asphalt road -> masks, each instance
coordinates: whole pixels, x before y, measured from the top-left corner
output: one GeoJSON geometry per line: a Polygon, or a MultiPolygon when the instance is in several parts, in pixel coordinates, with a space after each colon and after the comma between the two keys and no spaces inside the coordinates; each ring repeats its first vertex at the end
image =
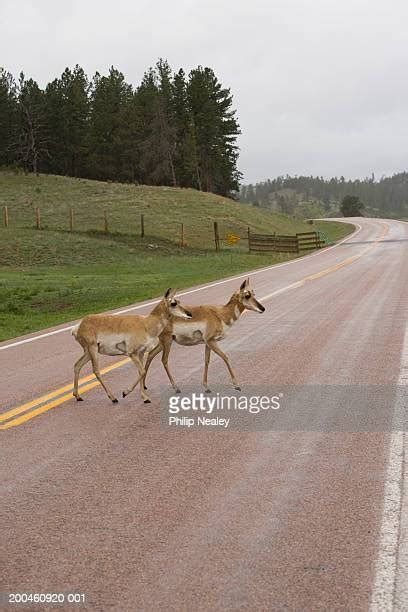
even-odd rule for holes
{"type": "MultiPolygon", "coordinates": [[[[405,531],[405,435],[398,432],[307,428],[291,422],[286,431],[269,430],[254,432],[161,430],[158,398],[167,381],[159,359],[154,360],[148,381],[152,404],[142,405],[138,390],[114,406],[90,376],[82,384],[83,403],[71,399],[72,367],[81,351],[65,326],[0,344],[1,379],[0,384],[0,593],[84,593],[88,610],[369,610],[407,609],[408,559],[405,531]]],[[[256,296],[266,307],[265,314],[248,313],[233,328],[221,347],[228,353],[243,389],[249,385],[355,385],[362,387],[408,384],[408,224],[389,220],[360,219],[358,231],[343,243],[298,261],[249,274],[256,296]]],[[[204,347],[174,347],[169,362],[179,385],[201,384],[204,347]]],[[[182,297],[183,304],[224,303],[242,281],[240,277],[192,290],[182,297]]],[[[132,364],[105,357],[103,365],[116,367],[104,375],[119,396],[135,375],[132,364]]],[[[228,382],[227,371],[218,357],[212,357],[209,378],[216,385],[228,382]]],[[[387,403],[383,411],[392,415],[395,406],[387,403]]],[[[149,305],[137,308],[135,312],[149,312],[149,305]]],[[[318,407],[323,421],[327,405],[318,407]]]]}

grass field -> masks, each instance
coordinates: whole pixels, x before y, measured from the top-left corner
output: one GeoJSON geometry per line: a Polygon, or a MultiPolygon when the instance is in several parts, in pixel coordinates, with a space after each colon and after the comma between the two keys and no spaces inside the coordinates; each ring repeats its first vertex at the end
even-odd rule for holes
{"type": "Polygon", "coordinates": [[[221,238],[230,232],[246,237],[248,225],[254,231],[293,233],[304,230],[304,223],[281,214],[271,214],[261,209],[242,204],[238,205],[229,199],[191,189],[178,189],[162,187],[139,186],[44,175],[39,176],[8,172],[0,172],[0,207],[8,205],[10,228],[33,228],[35,219],[35,208],[40,208],[43,229],[69,230],[70,207],[74,210],[74,230],[83,233],[91,231],[100,232],[104,231],[104,214],[106,210],[110,232],[140,236],[140,217],[144,214],[146,241],[150,238],[160,238],[179,244],[181,223],[185,223],[185,238],[188,246],[213,249],[213,222],[218,221],[221,238]]]}
{"type": "MultiPolygon", "coordinates": [[[[216,196],[189,190],[112,184],[50,176],[26,176],[0,171],[0,206],[8,206],[10,226],[0,228],[0,341],[9,338],[80,317],[87,313],[107,310],[159,295],[167,286],[174,286],[180,289],[243,271],[287,260],[291,256],[282,254],[247,254],[247,244],[243,240],[234,247],[223,245],[221,253],[215,254],[212,230],[213,220],[219,220],[221,237],[230,232],[245,236],[248,224],[253,231],[285,233],[310,230],[311,226],[300,221],[241,204],[216,196]],[[43,230],[33,229],[34,209],[37,205],[41,210],[43,230]],[[179,224],[185,222],[187,246],[182,248],[179,243],[179,224]],[[68,231],[70,205],[75,209],[75,232],[68,231]],[[102,232],[104,209],[109,209],[109,235],[102,232]],[[145,213],[146,237],[140,238],[140,212],[145,213]]],[[[352,231],[353,226],[330,222],[319,222],[313,226],[323,230],[333,241],[352,231]]]]}

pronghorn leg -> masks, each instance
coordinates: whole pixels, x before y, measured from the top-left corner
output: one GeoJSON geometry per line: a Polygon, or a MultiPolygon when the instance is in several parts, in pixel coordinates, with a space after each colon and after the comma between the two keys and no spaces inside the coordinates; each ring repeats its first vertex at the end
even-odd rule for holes
{"type": "Polygon", "coordinates": [[[78,390],[78,384],[79,374],[82,368],[91,358],[91,357],[87,349],[84,349],[84,353],[77,361],[74,365],[74,385],[73,394],[77,401],[83,401],[83,398],[79,395],[78,390]]]}
{"type": "Polygon", "coordinates": [[[166,335],[163,337],[162,335],[159,345],[149,353],[146,363],[145,367],[146,373],[143,382],[144,388],[146,391],[145,379],[152,360],[153,360],[156,355],[163,351],[162,358],[162,362],[168,377],[174,390],[178,393],[180,393],[180,389],[175,382],[172,376],[168,366],[168,359],[172,343],[172,339],[171,335],[166,335]]]}
{"type": "Polygon", "coordinates": [[[117,403],[118,401],[116,397],[113,394],[110,388],[102,379],[99,368],[99,363],[97,349],[96,345],[89,348],[90,357],[92,361],[93,371],[97,379],[100,383],[104,389],[106,393],[113,403],[117,403]]]}
{"type": "Polygon", "coordinates": [[[145,375],[143,379],[143,387],[146,391],[147,388],[145,382],[148,370],[152,361],[156,355],[160,353],[163,349],[163,347],[161,343],[159,343],[149,354],[148,352],[147,359],[145,365],[145,375]]]}
{"type": "Polygon", "coordinates": [[[146,372],[146,365],[148,357],[148,353],[144,353],[142,356],[140,362],[141,360],[142,367],[139,371],[140,379],[139,377],[140,385],[140,391],[142,399],[144,403],[151,403],[151,399],[150,398],[146,392],[145,382],[146,372]]]}
{"type": "MultiPolygon", "coordinates": [[[[135,387],[139,384],[139,382],[143,381],[146,374],[146,372],[143,361],[143,355],[141,359],[140,354],[134,353],[129,355],[131,359],[136,366],[138,370],[139,376],[134,383],[129,386],[123,393],[123,397],[125,397],[132,392],[135,387]]],[[[150,403],[151,401],[147,394],[145,392],[142,384],[140,385],[141,395],[144,403],[150,403]]]]}
{"type": "Polygon", "coordinates": [[[218,347],[217,343],[213,340],[207,342],[207,346],[223,359],[228,369],[234,386],[236,390],[241,390],[235,376],[231,366],[229,362],[228,356],[218,347]]]}
{"type": "Polygon", "coordinates": [[[163,342],[163,347],[162,362],[168,377],[173,388],[176,393],[180,393],[180,390],[178,386],[175,382],[173,378],[169,369],[168,363],[168,359],[172,343],[172,339],[171,336],[167,336],[163,342]]]}
{"type": "Polygon", "coordinates": [[[205,345],[205,364],[204,368],[203,381],[202,383],[204,387],[206,392],[209,393],[211,392],[209,388],[208,387],[208,370],[210,359],[211,352],[211,348],[207,345],[205,345]]]}
{"type": "Polygon", "coordinates": [[[151,401],[149,397],[145,392],[144,386],[142,383],[146,375],[146,371],[145,362],[146,361],[145,356],[140,357],[140,355],[136,353],[130,355],[130,357],[137,368],[139,373],[139,377],[137,379],[133,384],[129,386],[127,390],[123,392],[123,397],[125,397],[140,383],[141,390],[141,394],[142,398],[145,403],[150,403],[151,401]]]}

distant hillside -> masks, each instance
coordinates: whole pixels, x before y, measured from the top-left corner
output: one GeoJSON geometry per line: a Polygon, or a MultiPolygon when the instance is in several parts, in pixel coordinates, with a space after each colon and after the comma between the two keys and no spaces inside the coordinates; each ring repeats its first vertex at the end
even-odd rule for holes
{"type": "Polygon", "coordinates": [[[366,207],[367,214],[374,216],[399,218],[408,216],[408,173],[404,172],[388,177],[383,177],[379,180],[375,180],[374,176],[361,180],[345,180],[344,177],[327,179],[320,177],[280,177],[255,184],[241,186],[240,201],[247,203],[254,203],[260,206],[283,212],[300,216],[319,216],[319,213],[326,216],[338,216],[339,204],[345,195],[356,195],[362,200],[366,207]]]}
{"type": "MultiPolygon", "coordinates": [[[[91,249],[86,247],[85,240],[104,238],[105,212],[107,216],[108,228],[111,239],[117,246],[146,249],[163,248],[170,250],[179,247],[181,238],[181,224],[184,224],[185,242],[188,248],[214,251],[214,221],[218,221],[221,240],[230,232],[246,238],[248,225],[252,231],[294,233],[309,228],[305,223],[279,213],[273,213],[237,203],[230,199],[190,189],[144,186],[103,182],[49,175],[40,175],[6,172],[0,172],[0,207],[8,206],[9,231],[2,233],[2,246],[0,250],[0,266],[8,251],[7,261],[13,264],[14,258],[25,260],[25,252],[41,251],[46,242],[44,232],[32,234],[30,246],[24,231],[21,235],[24,243],[17,247],[18,236],[13,230],[32,230],[35,222],[35,208],[40,208],[42,230],[59,231],[59,238],[55,245],[55,258],[65,245],[73,261],[83,260],[83,254],[72,247],[74,236],[81,240],[83,250],[89,251],[88,258],[92,256],[91,249]],[[74,215],[74,235],[69,233],[71,207],[74,215]],[[144,217],[145,239],[140,241],[142,213],[144,217]]],[[[108,248],[105,256],[110,257],[108,248]]]]}

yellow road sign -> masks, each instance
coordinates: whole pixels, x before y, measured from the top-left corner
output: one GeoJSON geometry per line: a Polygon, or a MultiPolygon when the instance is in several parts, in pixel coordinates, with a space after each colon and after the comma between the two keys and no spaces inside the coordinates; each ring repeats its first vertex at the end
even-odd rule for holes
{"type": "Polygon", "coordinates": [[[226,240],[229,245],[233,245],[241,239],[240,236],[238,236],[232,233],[231,233],[227,235],[226,240]]]}

